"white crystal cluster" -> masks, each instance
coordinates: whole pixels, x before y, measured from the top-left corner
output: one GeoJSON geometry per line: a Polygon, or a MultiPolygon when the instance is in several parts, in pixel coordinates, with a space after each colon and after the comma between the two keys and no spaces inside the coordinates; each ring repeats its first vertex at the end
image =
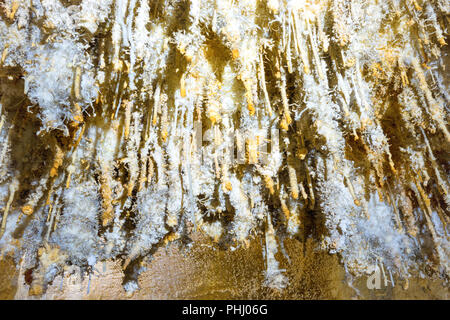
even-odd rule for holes
{"type": "Polygon", "coordinates": [[[33,271],[30,294],[41,294],[50,280],[72,263],[90,271],[99,260],[122,259],[126,275],[125,288],[135,288],[142,261],[171,240],[186,244],[193,227],[225,246],[247,246],[250,239],[263,234],[267,286],[285,288],[287,280],[276,257],[280,241],[287,237],[316,237],[323,249],[338,254],[349,272],[356,275],[372,271],[380,264],[398,278],[407,278],[412,272],[449,277],[448,152],[450,137],[447,127],[449,95],[446,74],[446,42],[450,5],[446,0],[322,0],[159,0],[5,0],[0,3],[0,165],[1,255],[12,253],[25,269],[33,271]]]}

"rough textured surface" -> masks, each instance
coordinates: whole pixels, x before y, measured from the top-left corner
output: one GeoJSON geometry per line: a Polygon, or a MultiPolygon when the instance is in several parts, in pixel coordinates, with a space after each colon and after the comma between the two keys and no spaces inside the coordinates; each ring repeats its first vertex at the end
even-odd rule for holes
{"type": "MultiPolygon", "coordinates": [[[[386,276],[406,283],[408,278],[419,278],[449,280],[449,202],[448,59],[447,32],[450,9],[448,1],[436,0],[354,1],[338,0],[316,1],[275,0],[257,1],[37,0],[5,0],[0,2],[0,211],[0,256],[10,256],[28,277],[28,295],[43,296],[56,280],[74,267],[84,274],[95,274],[95,268],[104,261],[115,261],[123,270],[122,285],[129,295],[137,290],[146,265],[159,250],[172,243],[187,249],[195,244],[197,231],[210,238],[226,257],[247,248],[254,239],[260,239],[259,253],[263,265],[258,284],[287,296],[297,296],[290,288],[298,275],[311,286],[305,297],[323,297],[318,285],[326,281],[321,272],[308,283],[301,268],[295,272],[283,258],[283,242],[296,241],[321,255],[336,254],[329,263],[339,261],[348,279],[369,275],[380,268],[386,276]]],[[[209,257],[197,256],[198,263],[209,265],[209,257]]],[[[305,256],[293,250],[291,262],[305,256]]]]}
{"type": "MultiPolygon", "coordinates": [[[[283,257],[279,257],[283,268],[287,268],[288,286],[282,291],[274,290],[263,286],[264,262],[261,255],[261,245],[259,239],[252,241],[248,249],[242,248],[232,252],[221,250],[205,239],[200,239],[191,251],[182,250],[173,243],[167,249],[161,248],[155,253],[152,262],[146,265],[147,269],[139,278],[140,289],[133,294],[127,294],[122,285],[123,272],[119,262],[107,262],[104,270],[101,262],[96,267],[97,271],[92,275],[90,285],[88,275],[81,278],[79,272],[66,273],[62,285],[60,275],[55,279],[41,299],[449,299],[448,288],[443,281],[415,278],[409,279],[409,286],[406,290],[401,280],[394,286],[383,287],[378,290],[368,290],[366,286],[367,277],[354,278],[353,285],[358,291],[349,286],[345,271],[336,256],[315,250],[315,244],[310,240],[303,244],[296,240],[286,240],[285,245],[286,251],[290,256],[290,263],[283,257]]],[[[2,299],[37,299],[28,295],[28,286],[22,276],[14,272],[13,266],[4,261],[0,267],[3,277],[0,281],[2,299]]]]}

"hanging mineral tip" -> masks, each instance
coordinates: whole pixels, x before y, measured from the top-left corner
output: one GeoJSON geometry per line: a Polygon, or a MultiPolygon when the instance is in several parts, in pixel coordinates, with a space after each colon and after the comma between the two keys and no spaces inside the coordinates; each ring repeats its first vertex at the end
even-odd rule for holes
{"type": "Polygon", "coordinates": [[[386,274],[403,281],[418,275],[449,280],[449,195],[448,154],[450,139],[448,124],[448,55],[449,5],[445,1],[331,0],[318,1],[130,0],[0,1],[0,254],[22,258],[25,270],[33,268],[32,294],[44,294],[49,283],[71,266],[84,274],[93,272],[96,262],[119,261],[125,271],[124,286],[129,291],[137,290],[138,275],[157,250],[173,243],[190,248],[188,239],[204,238],[226,255],[236,248],[246,248],[253,239],[261,239],[265,285],[280,291],[289,286],[290,274],[280,267],[291,258],[284,259],[284,240],[320,242],[316,249],[336,254],[350,279],[369,273],[382,265],[386,274]]]}

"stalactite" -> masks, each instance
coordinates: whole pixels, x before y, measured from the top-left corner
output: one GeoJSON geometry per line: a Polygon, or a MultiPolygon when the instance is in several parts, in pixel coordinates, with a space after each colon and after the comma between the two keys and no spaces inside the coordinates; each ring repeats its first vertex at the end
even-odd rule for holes
{"type": "Polygon", "coordinates": [[[305,225],[313,225],[324,249],[338,254],[350,274],[361,275],[381,264],[384,273],[404,278],[431,265],[439,276],[448,280],[448,150],[448,77],[446,67],[449,8],[443,1],[310,0],[224,1],[159,1],[157,6],[146,0],[42,0],[24,1],[4,0],[0,5],[0,209],[2,213],[0,244],[2,255],[12,250],[31,261],[27,267],[37,273],[29,294],[40,294],[67,263],[89,271],[98,260],[119,259],[129,279],[138,277],[137,265],[150,258],[157,248],[172,242],[185,243],[191,232],[202,232],[224,247],[247,246],[254,234],[265,238],[266,285],[281,290],[288,283],[275,254],[283,238],[296,237],[305,225]],[[422,243],[432,240],[433,248],[422,243]],[[15,238],[23,232],[28,238],[15,238]]]}

